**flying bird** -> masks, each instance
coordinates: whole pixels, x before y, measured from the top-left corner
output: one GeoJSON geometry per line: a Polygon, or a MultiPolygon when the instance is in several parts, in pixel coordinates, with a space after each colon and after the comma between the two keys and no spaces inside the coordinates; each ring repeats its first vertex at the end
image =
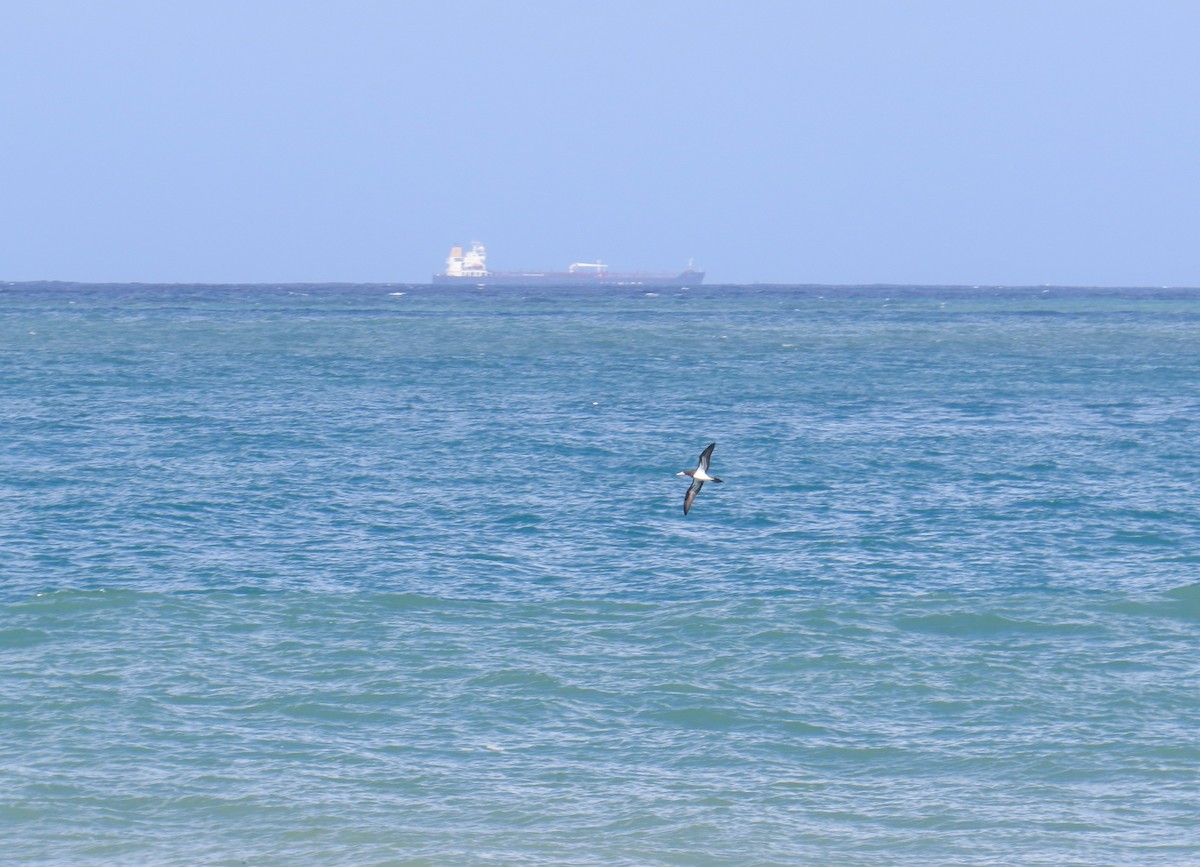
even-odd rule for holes
{"type": "Polygon", "coordinates": [[[683,507],[684,515],[688,513],[697,495],[706,481],[721,483],[722,479],[709,476],[708,471],[712,454],[716,444],[714,441],[708,445],[700,455],[698,465],[695,470],[684,470],[675,475],[689,477],[693,480],[686,493],[683,507]]]}

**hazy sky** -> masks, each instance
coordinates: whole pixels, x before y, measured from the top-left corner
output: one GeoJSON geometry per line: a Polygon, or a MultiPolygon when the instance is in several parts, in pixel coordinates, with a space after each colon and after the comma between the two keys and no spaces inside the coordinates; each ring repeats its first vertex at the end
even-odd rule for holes
{"type": "Polygon", "coordinates": [[[599,257],[617,269],[681,270],[691,257],[716,282],[1200,285],[1200,1],[982,0],[723,0],[390,0],[0,0],[0,280],[426,282],[454,242],[484,241],[492,268],[555,267],[599,257]]]}

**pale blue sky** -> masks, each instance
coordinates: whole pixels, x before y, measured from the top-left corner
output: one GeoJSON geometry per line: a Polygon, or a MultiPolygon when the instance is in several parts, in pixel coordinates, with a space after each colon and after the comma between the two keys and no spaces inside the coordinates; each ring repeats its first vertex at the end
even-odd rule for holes
{"type": "Polygon", "coordinates": [[[0,280],[169,281],[426,281],[454,242],[485,241],[493,267],[555,267],[599,257],[618,269],[680,270],[691,257],[716,282],[1200,285],[1200,3],[1181,0],[1004,0],[828,0],[824,2],[664,0],[385,2],[381,0],[0,0],[0,280]]]}

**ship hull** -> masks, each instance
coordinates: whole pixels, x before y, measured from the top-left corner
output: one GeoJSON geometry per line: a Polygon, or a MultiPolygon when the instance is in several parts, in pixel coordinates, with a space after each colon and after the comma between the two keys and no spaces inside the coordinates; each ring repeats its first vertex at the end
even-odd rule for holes
{"type": "Polygon", "coordinates": [[[689,270],[676,275],[644,274],[549,272],[492,272],[484,276],[433,274],[431,283],[442,286],[529,287],[626,287],[681,288],[702,285],[704,272],[689,270]]]}

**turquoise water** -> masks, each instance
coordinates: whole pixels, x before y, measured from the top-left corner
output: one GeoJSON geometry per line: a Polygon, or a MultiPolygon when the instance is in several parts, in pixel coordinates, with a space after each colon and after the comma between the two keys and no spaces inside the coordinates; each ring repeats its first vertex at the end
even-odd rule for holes
{"type": "Polygon", "coordinates": [[[1133,290],[719,287],[652,294],[379,287],[24,286],[0,286],[0,861],[25,864],[1162,864],[1200,863],[1200,292],[1133,290]],[[682,471],[715,439],[714,474],[685,519],[682,471]]]}

